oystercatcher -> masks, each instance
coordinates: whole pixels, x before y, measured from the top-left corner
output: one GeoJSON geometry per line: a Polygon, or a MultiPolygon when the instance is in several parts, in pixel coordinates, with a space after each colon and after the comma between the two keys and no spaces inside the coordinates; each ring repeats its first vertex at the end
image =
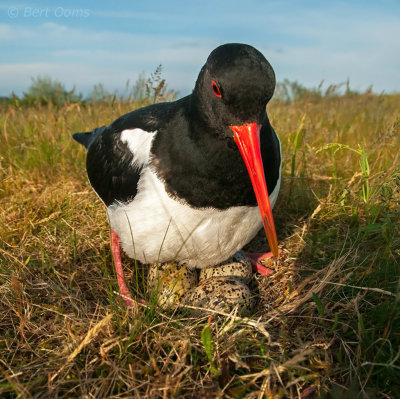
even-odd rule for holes
{"type": "Polygon", "coordinates": [[[174,260],[196,268],[202,268],[223,262],[250,241],[264,224],[267,237],[272,253],[249,255],[259,271],[265,274],[265,269],[258,261],[261,257],[278,256],[277,239],[271,210],[277,198],[281,179],[281,157],[280,142],[266,115],[266,105],[273,95],[275,84],[275,73],[266,58],[252,46],[234,43],[220,46],[211,52],[198,77],[192,94],[173,102],[154,104],[123,115],[109,125],[96,128],[91,132],[77,133],[72,137],[87,148],[87,172],[91,185],[106,206],[111,229],[111,245],[120,291],[128,305],[134,305],[124,279],[120,256],[120,243],[127,255],[144,263],[164,262],[174,260]]]}

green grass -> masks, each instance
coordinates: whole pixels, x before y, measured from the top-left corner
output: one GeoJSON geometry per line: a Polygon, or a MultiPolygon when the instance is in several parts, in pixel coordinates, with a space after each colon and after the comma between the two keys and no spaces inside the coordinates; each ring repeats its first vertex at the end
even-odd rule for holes
{"type": "MultiPolygon", "coordinates": [[[[284,161],[282,190],[274,212],[279,240],[283,253],[274,277],[257,277],[256,284],[259,297],[257,312],[252,319],[234,319],[229,317],[193,318],[181,311],[160,313],[153,307],[135,315],[121,306],[114,293],[117,289],[109,245],[109,231],[103,207],[85,179],[85,150],[71,139],[71,134],[105,124],[134,108],[135,104],[124,102],[51,105],[2,105],[0,126],[0,397],[59,397],[160,397],[295,398],[299,397],[400,398],[400,237],[399,233],[400,179],[400,95],[348,94],[344,96],[305,97],[286,104],[275,101],[269,105],[270,119],[282,142],[284,161]]],[[[144,269],[125,257],[123,261],[133,290],[143,291],[135,276],[142,275],[144,269]]],[[[265,250],[267,246],[262,231],[248,247],[254,250],[265,250]]]]}

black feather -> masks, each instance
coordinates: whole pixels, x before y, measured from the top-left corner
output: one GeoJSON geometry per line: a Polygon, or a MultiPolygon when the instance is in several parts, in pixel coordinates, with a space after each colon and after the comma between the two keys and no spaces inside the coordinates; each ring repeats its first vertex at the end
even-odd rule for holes
{"type": "Polygon", "coordinates": [[[95,128],[93,131],[89,132],[80,132],[76,133],[72,136],[77,142],[81,144],[88,150],[90,146],[98,135],[102,133],[105,130],[106,126],[101,126],[103,127],[95,128]]]}

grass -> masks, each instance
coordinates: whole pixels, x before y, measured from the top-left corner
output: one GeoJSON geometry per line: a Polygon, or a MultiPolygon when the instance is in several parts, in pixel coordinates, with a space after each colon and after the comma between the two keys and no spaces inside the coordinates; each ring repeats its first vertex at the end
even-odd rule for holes
{"type": "MultiPolygon", "coordinates": [[[[281,137],[284,160],[282,189],[274,214],[283,254],[274,277],[257,277],[256,284],[259,297],[257,312],[252,319],[215,316],[194,319],[182,311],[160,313],[153,307],[135,316],[119,305],[109,245],[109,231],[103,207],[89,186],[84,172],[85,152],[71,138],[71,134],[105,124],[134,108],[135,104],[119,101],[108,103],[67,103],[62,106],[3,104],[0,125],[0,396],[28,398],[107,398],[111,397],[254,398],[400,398],[400,237],[399,233],[400,169],[400,95],[375,95],[368,93],[300,99],[288,103],[272,102],[269,107],[271,122],[281,137]]],[[[132,288],[136,287],[135,276],[144,270],[123,258],[132,288]]],[[[248,247],[253,250],[265,250],[267,246],[262,231],[248,247]]]]}

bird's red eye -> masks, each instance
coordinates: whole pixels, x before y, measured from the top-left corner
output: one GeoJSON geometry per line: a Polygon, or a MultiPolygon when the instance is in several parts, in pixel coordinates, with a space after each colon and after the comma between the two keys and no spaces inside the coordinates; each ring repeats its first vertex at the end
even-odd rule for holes
{"type": "Polygon", "coordinates": [[[212,90],[215,95],[216,96],[220,98],[222,97],[222,94],[219,87],[215,81],[213,79],[211,82],[212,86],[212,90]]]}

